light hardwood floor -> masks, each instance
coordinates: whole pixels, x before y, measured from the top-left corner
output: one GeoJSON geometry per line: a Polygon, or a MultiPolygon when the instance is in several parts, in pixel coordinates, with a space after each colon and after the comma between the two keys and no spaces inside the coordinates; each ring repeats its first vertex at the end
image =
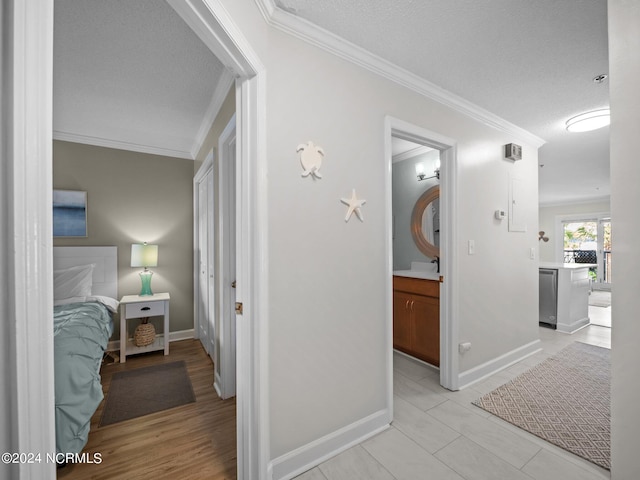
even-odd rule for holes
{"type": "Polygon", "coordinates": [[[166,357],[159,352],[128,357],[126,363],[106,364],[101,368],[102,383],[106,398],[112,376],[115,372],[182,360],[186,362],[197,402],[103,427],[98,426],[104,402],[100,406],[92,418],[89,439],[84,451],[91,454],[99,452],[102,458],[102,464],[81,464],[69,465],[57,471],[57,478],[61,480],[162,479],[198,480],[203,479],[236,479],[236,399],[220,400],[213,387],[213,364],[197,340],[186,340],[171,343],[170,354],[166,357]]]}

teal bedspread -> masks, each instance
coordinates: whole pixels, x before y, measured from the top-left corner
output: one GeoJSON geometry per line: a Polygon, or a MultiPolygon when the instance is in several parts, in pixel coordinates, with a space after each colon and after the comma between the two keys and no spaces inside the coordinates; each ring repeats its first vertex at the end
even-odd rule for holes
{"type": "Polygon", "coordinates": [[[105,306],[97,302],[86,302],[63,305],[54,307],[54,352],[56,445],[58,453],[80,453],[87,441],[91,418],[103,398],[103,394],[99,372],[104,352],[113,330],[112,316],[105,306]]]}

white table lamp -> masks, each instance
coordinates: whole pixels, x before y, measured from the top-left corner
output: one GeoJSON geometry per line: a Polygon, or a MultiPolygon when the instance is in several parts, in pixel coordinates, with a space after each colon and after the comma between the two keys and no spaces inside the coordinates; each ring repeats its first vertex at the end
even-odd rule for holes
{"type": "Polygon", "coordinates": [[[149,267],[156,267],[158,263],[158,245],[150,245],[146,243],[140,244],[132,244],[131,255],[131,267],[144,267],[143,271],[139,273],[142,285],[140,296],[153,295],[151,288],[151,280],[153,273],[149,269],[149,267]]]}

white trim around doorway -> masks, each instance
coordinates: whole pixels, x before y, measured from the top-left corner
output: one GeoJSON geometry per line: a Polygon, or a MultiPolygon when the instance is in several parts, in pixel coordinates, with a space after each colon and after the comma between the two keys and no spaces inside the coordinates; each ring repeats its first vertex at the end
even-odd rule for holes
{"type": "MultiPolygon", "coordinates": [[[[0,372],[3,388],[0,399],[3,428],[0,440],[4,452],[41,454],[56,453],[55,438],[53,366],[53,250],[52,227],[52,154],[53,0],[7,0],[0,9],[2,78],[0,82],[2,103],[1,115],[0,162],[2,241],[0,247],[0,265],[4,274],[0,305],[4,326],[0,346],[3,362],[0,372]]],[[[2,466],[9,479],[47,480],[55,477],[55,464],[43,461],[39,463],[22,462],[2,466]]]]}
{"type": "Polygon", "coordinates": [[[455,251],[457,232],[455,221],[457,209],[457,179],[458,173],[456,147],[456,141],[440,134],[417,126],[396,118],[388,116],[385,120],[384,132],[385,148],[385,201],[386,209],[385,222],[386,236],[385,245],[387,260],[386,268],[387,274],[387,352],[387,400],[391,413],[393,402],[393,288],[392,192],[392,174],[391,137],[394,136],[439,150],[441,161],[441,224],[441,270],[444,281],[441,285],[440,304],[440,385],[453,391],[459,389],[459,367],[457,347],[458,341],[457,261],[455,251]]]}
{"type": "MultiPolygon", "coordinates": [[[[3,382],[9,391],[0,400],[6,405],[5,420],[12,423],[1,437],[7,451],[55,453],[52,314],[53,304],[51,215],[52,141],[53,1],[35,0],[28,2],[9,0],[2,10],[2,92],[11,108],[2,109],[3,168],[13,176],[2,180],[8,192],[2,203],[2,213],[7,215],[5,238],[9,240],[1,249],[0,264],[7,267],[7,300],[1,308],[6,318],[12,319],[0,347],[5,347],[8,362],[1,372],[3,382]]],[[[243,266],[242,270],[244,314],[238,325],[238,479],[267,479],[269,455],[268,405],[268,359],[266,335],[268,325],[266,245],[267,205],[265,179],[265,91],[264,68],[246,40],[221,4],[208,0],[168,1],[175,10],[204,42],[236,76],[239,143],[242,195],[243,266]]],[[[55,476],[55,464],[44,462],[38,465],[12,465],[11,477],[20,480],[47,480],[55,476]]]]}
{"type": "Polygon", "coordinates": [[[264,67],[223,6],[210,0],[168,0],[168,2],[205,44],[236,77],[237,169],[239,193],[236,207],[241,239],[238,249],[236,301],[244,304],[244,311],[236,323],[237,372],[236,389],[237,415],[237,479],[267,479],[269,459],[268,398],[268,345],[265,333],[268,329],[267,254],[267,203],[266,186],[262,180],[266,177],[264,156],[266,151],[265,116],[266,95],[264,67]]]}

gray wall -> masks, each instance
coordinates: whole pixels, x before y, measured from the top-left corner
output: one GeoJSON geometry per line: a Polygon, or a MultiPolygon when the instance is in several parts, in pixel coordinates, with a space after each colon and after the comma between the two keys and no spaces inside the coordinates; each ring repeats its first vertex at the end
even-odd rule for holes
{"type": "Polygon", "coordinates": [[[438,150],[422,155],[392,164],[392,203],[394,220],[393,251],[393,270],[400,270],[410,269],[412,262],[429,262],[431,259],[420,252],[416,246],[411,233],[410,227],[413,208],[419,197],[427,190],[439,182],[435,179],[418,181],[415,169],[417,163],[425,164],[427,177],[432,175],[432,167],[439,156],[438,150]]]}
{"type": "MultiPolygon", "coordinates": [[[[54,246],[113,245],[118,247],[119,296],[140,293],[139,268],[130,268],[131,244],[145,241],[159,244],[158,267],[153,268],[152,291],[157,292],[169,292],[171,296],[170,307],[170,332],[193,329],[193,161],[60,141],[53,141],[53,189],[81,190],[87,192],[88,216],[88,237],[75,239],[67,238],[54,238],[54,246]]],[[[156,328],[159,333],[162,328],[160,320],[155,319],[156,328]]],[[[118,324],[113,339],[119,338],[118,324]]],[[[131,321],[129,327],[135,328],[135,322],[131,321]]]]}

